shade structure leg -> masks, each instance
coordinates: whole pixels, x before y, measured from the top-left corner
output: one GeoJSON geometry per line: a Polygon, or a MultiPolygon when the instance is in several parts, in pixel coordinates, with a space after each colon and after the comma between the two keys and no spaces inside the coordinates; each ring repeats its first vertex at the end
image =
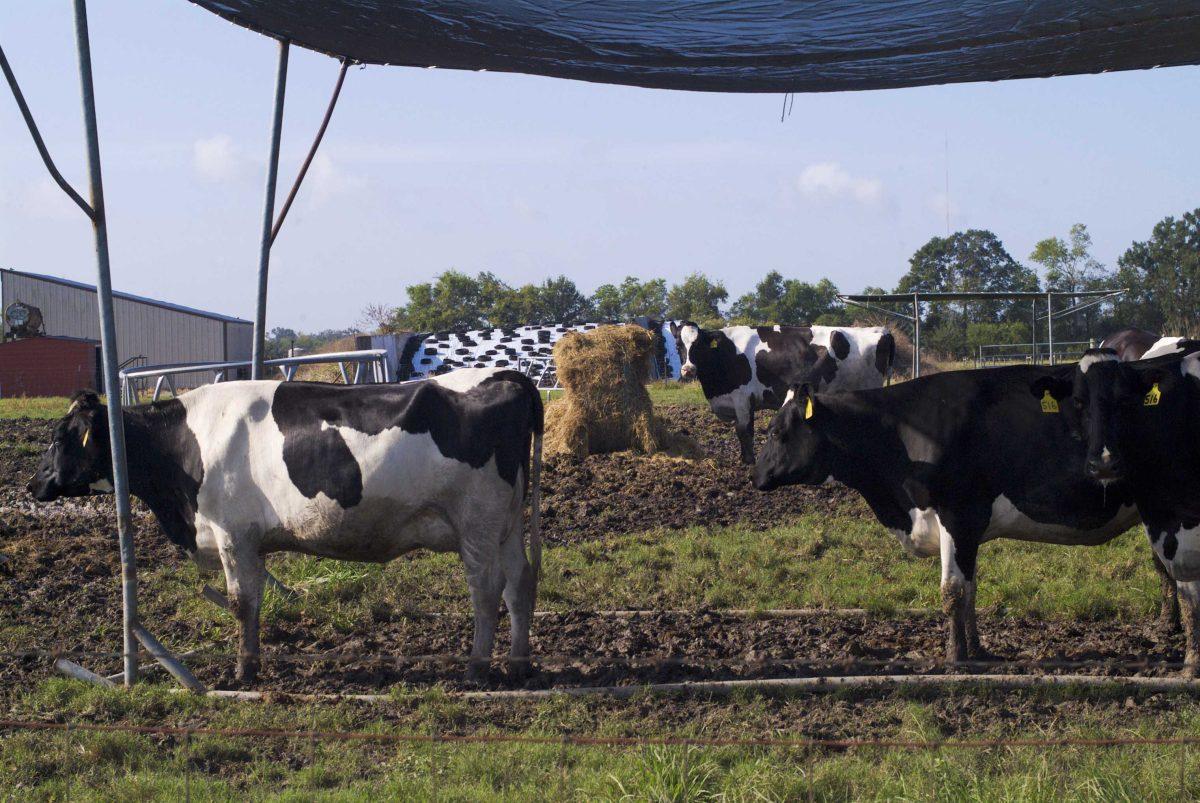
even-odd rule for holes
{"type": "Polygon", "coordinates": [[[134,630],[137,625],[137,579],[120,387],[118,373],[118,358],[111,284],[107,231],[87,17],[86,0],[74,0],[74,9],[81,92],[87,147],[87,157],[97,261],[97,295],[101,333],[102,369],[106,394],[121,563],[123,627],[124,679],[127,687],[136,681],[138,648],[134,630]]]}
{"type": "Polygon", "coordinates": [[[912,374],[913,378],[919,377],[920,373],[920,316],[919,297],[917,293],[913,293],[913,320],[914,332],[913,343],[912,374]]]}
{"type": "Polygon", "coordinates": [[[274,210],[288,66],[289,44],[288,40],[280,40],[269,155],[268,159],[260,248],[257,303],[253,334],[251,378],[256,380],[263,379],[264,368],[265,330],[269,266],[274,220],[274,210]]]}

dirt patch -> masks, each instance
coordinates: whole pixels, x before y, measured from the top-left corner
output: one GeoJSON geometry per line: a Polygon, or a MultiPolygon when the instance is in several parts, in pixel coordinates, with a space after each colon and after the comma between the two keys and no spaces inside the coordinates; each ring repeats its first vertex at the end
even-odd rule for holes
{"type": "MultiPolygon", "coordinates": [[[[734,525],[760,529],[783,525],[806,513],[871,516],[858,494],[843,486],[817,487],[793,486],[766,493],[755,490],[750,481],[750,468],[739,463],[739,448],[731,426],[720,422],[708,409],[694,406],[667,406],[658,409],[658,414],[672,430],[697,442],[706,456],[700,460],[686,460],[621,453],[591,456],[581,460],[562,456],[546,462],[543,479],[545,533],[549,541],[568,542],[585,540],[598,534],[640,532],[655,528],[716,527],[734,525]]],[[[768,413],[760,413],[756,437],[762,447],[768,413]]]]}

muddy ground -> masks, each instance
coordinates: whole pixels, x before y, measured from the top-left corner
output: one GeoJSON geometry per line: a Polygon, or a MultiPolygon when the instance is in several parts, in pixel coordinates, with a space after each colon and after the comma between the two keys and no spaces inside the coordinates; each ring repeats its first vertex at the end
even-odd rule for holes
{"type": "MultiPolygon", "coordinates": [[[[538,668],[526,686],[601,685],[688,680],[940,671],[943,638],[940,620],[932,615],[852,616],[826,612],[797,618],[766,618],[705,612],[618,616],[573,612],[538,617],[533,646],[538,668]]],[[[112,533],[111,499],[99,497],[35,506],[23,489],[52,427],[47,421],[0,421],[0,555],[0,615],[27,628],[30,648],[105,651],[119,647],[118,555],[112,533]]],[[[711,459],[693,462],[614,455],[548,464],[545,481],[548,538],[555,542],[652,528],[739,523],[759,527],[775,525],[804,512],[869,515],[861,501],[845,488],[798,489],[762,495],[750,488],[731,432],[702,408],[672,407],[663,412],[672,425],[701,441],[711,459]]],[[[379,605],[370,618],[335,639],[320,622],[276,617],[264,622],[264,671],[256,688],[292,692],[381,692],[398,682],[460,686],[462,664],[453,660],[409,660],[406,656],[467,653],[472,632],[469,616],[414,617],[379,605]],[[330,651],[351,660],[327,660],[317,656],[330,651]]],[[[982,615],[980,625],[986,647],[1000,659],[985,671],[1027,671],[1004,665],[1005,661],[1086,662],[1085,666],[1042,670],[1110,674],[1162,674],[1182,658],[1180,636],[1162,639],[1149,622],[1057,622],[982,615]]],[[[233,688],[233,644],[203,636],[152,598],[142,600],[147,616],[165,643],[202,645],[203,653],[188,660],[202,680],[214,687],[233,688]]],[[[139,505],[137,551],[142,566],[170,565],[182,558],[159,533],[151,517],[139,505]]],[[[50,672],[46,658],[0,657],[0,685],[19,684],[50,672]]],[[[117,660],[85,660],[91,667],[117,670],[117,660]]],[[[508,685],[501,668],[496,668],[491,685],[508,685]]],[[[497,655],[508,638],[502,630],[497,655]]]]}

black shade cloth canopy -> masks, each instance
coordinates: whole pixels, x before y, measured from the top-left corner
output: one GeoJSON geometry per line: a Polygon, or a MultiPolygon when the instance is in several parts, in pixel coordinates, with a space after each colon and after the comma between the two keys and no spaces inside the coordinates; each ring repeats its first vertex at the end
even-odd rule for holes
{"type": "Polygon", "coordinates": [[[513,72],[644,87],[733,92],[804,92],[871,89],[1111,71],[1200,63],[1200,2],[1175,0],[670,0],[204,0],[191,1],[239,25],[317,51],[363,63],[513,72]]]}

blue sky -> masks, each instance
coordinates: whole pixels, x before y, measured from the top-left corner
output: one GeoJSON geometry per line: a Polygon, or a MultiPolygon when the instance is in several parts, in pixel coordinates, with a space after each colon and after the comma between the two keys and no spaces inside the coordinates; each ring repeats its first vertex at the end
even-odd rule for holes
{"type": "MultiPolygon", "coordinates": [[[[403,303],[405,286],[448,269],[492,271],[513,284],[565,273],[587,291],[628,274],[677,280],[696,269],[723,280],[736,297],[769,270],[811,281],[827,275],[845,291],[896,283],[914,249],[946,229],[945,169],[948,139],[951,228],[980,227],[995,230],[1015,257],[1024,261],[1035,242],[1084,221],[1093,232],[1096,256],[1108,265],[1163,217],[1200,205],[1200,168],[1194,145],[1200,121],[1200,70],[1193,68],[872,92],[796,96],[792,116],[780,123],[780,95],[723,95],[644,90],[519,76],[371,67],[352,70],[324,146],[273,252],[269,324],[311,329],[352,325],[368,303],[403,303]]],[[[91,22],[115,287],[245,317],[251,316],[275,58],[275,44],[180,0],[93,0],[91,22]]],[[[7,90],[0,104],[0,265],[95,281],[91,234],[85,220],[47,177],[7,90]]],[[[83,142],[69,2],[0,3],[0,38],[63,173],[84,192],[83,142]]],[[[281,200],[320,119],[337,70],[331,59],[294,48],[291,63],[281,176],[281,200]]]]}

